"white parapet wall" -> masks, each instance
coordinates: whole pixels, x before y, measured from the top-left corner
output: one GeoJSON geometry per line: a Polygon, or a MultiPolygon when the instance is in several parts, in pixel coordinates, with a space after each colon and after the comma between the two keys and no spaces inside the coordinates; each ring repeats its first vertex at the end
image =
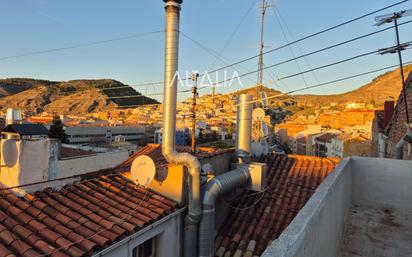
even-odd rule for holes
{"type": "Polygon", "coordinates": [[[58,160],[58,143],[54,140],[46,138],[41,138],[34,140],[20,140],[14,139],[0,140],[0,184],[5,187],[12,187],[15,192],[22,195],[40,190],[46,187],[52,187],[57,189],[68,183],[72,183],[77,178],[51,182],[50,180],[58,179],[85,174],[101,170],[113,168],[128,159],[128,151],[120,151],[96,154],[94,155],[62,160],[58,160]]]}
{"type": "Polygon", "coordinates": [[[120,164],[129,158],[128,151],[118,151],[116,152],[100,153],[93,155],[82,157],[68,159],[58,160],[56,170],[50,171],[49,175],[49,179],[57,179],[72,176],[84,174],[101,170],[108,169],[112,168],[120,164]]]}
{"type": "Polygon", "coordinates": [[[401,211],[412,211],[412,189],[411,185],[412,179],[412,161],[398,160],[378,158],[367,158],[353,157],[351,161],[351,165],[353,172],[352,185],[352,203],[354,204],[376,208],[380,208],[384,207],[401,211]]]}
{"type": "Polygon", "coordinates": [[[412,191],[410,184],[412,180],[412,161],[404,161],[385,159],[353,157],[343,159],[338,166],[318,188],[315,193],[291,223],[278,238],[268,246],[262,257],[335,257],[339,255],[340,248],[349,211],[353,205],[377,208],[388,208],[400,211],[412,211],[412,203],[411,199],[412,191]]]}

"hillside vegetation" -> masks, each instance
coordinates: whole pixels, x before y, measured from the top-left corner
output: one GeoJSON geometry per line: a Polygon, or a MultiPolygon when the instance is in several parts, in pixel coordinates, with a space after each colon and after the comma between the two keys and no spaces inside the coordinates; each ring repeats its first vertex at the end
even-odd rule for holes
{"type": "Polygon", "coordinates": [[[64,82],[42,80],[13,78],[0,80],[0,112],[10,107],[17,108],[29,113],[40,113],[44,111],[52,113],[81,115],[93,112],[105,111],[115,108],[127,108],[125,107],[146,104],[152,104],[159,103],[155,100],[144,96],[140,97],[110,99],[110,97],[137,95],[142,95],[131,87],[124,84],[118,81],[109,79],[97,80],[76,80],[64,82]]]}
{"type": "MultiPolygon", "coordinates": [[[[357,102],[374,103],[378,106],[381,106],[387,98],[392,98],[395,100],[399,97],[402,87],[399,68],[395,70],[390,71],[378,76],[369,83],[355,90],[341,94],[329,95],[294,95],[293,97],[297,102],[302,103],[311,104],[319,106],[325,105],[334,102],[334,103],[343,104],[350,102],[357,102]]],[[[404,66],[405,78],[407,78],[409,73],[412,71],[412,65],[404,66]]]]}

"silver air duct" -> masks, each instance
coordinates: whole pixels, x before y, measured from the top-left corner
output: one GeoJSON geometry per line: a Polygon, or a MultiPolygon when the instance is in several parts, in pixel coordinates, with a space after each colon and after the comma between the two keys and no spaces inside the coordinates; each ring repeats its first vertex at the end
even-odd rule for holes
{"type": "Polygon", "coordinates": [[[237,117],[237,136],[236,153],[239,159],[239,167],[233,170],[218,176],[209,181],[206,187],[202,202],[202,219],[200,224],[199,241],[199,257],[214,257],[215,221],[215,204],[218,197],[237,188],[246,184],[250,178],[249,166],[244,164],[250,161],[251,145],[252,111],[251,97],[243,94],[239,97],[237,117]]]}
{"type": "Polygon", "coordinates": [[[177,153],[175,149],[176,115],[177,89],[177,77],[176,77],[178,66],[179,27],[179,19],[182,0],[164,0],[166,13],[166,35],[165,58],[165,75],[163,113],[163,135],[162,152],[166,160],[170,163],[178,164],[187,167],[189,176],[189,193],[188,214],[185,221],[184,250],[184,257],[192,257],[197,255],[197,238],[198,226],[201,216],[200,193],[200,172],[201,166],[199,161],[193,156],[187,153],[177,153]]]}
{"type": "Polygon", "coordinates": [[[236,154],[239,160],[239,162],[246,163],[249,161],[251,153],[251,144],[252,122],[252,106],[250,103],[251,97],[245,94],[239,96],[238,104],[237,121],[236,147],[236,154]]]}
{"type": "Polygon", "coordinates": [[[407,124],[407,131],[405,136],[397,143],[396,148],[396,159],[403,159],[404,153],[403,149],[405,144],[408,143],[408,159],[411,160],[412,154],[412,124],[407,124]]]}
{"type": "Polygon", "coordinates": [[[218,197],[226,193],[231,191],[236,188],[245,184],[249,180],[250,176],[248,167],[245,165],[236,169],[218,176],[213,179],[207,184],[202,203],[203,203],[202,219],[200,223],[199,242],[199,257],[213,257],[214,255],[215,224],[215,204],[218,197]]]}

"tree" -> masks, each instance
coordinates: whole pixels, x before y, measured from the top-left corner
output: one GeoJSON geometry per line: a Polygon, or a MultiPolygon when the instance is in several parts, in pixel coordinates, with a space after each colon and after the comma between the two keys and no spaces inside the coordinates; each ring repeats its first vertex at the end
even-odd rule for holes
{"type": "Polygon", "coordinates": [[[52,138],[57,139],[61,141],[61,143],[68,143],[68,136],[65,132],[64,128],[63,123],[60,118],[58,115],[54,116],[52,123],[54,123],[50,126],[49,133],[49,137],[52,138]]]}

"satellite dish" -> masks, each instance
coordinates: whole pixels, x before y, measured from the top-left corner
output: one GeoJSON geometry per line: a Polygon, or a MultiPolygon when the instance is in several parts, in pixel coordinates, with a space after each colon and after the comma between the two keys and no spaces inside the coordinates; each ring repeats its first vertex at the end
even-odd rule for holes
{"type": "Polygon", "coordinates": [[[253,110],[252,115],[253,121],[263,121],[265,118],[265,113],[264,109],[261,108],[257,108],[253,110]]]}
{"type": "Polygon", "coordinates": [[[2,146],[2,160],[5,166],[9,167],[10,168],[14,166],[17,162],[18,158],[18,151],[16,141],[15,139],[7,139],[3,141],[2,146]]]}
{"type": "Polygon", "coordinates": [[[261,156],[263,152],[263,150],[261,144],[258,142],[253,141],[251,145],[252,155],[256,157],[261,156]]]}
{"type": "Polygon", "coordinates": [[[136,158],[133,162],[131,166],[131,174],[134,181],[135,182],[140,185],[145,187],[149,186],[151,182],[152,182],[156,175],[156,167],[154,161],[149,156],[145,155],[141,155],[136,158]]]}

